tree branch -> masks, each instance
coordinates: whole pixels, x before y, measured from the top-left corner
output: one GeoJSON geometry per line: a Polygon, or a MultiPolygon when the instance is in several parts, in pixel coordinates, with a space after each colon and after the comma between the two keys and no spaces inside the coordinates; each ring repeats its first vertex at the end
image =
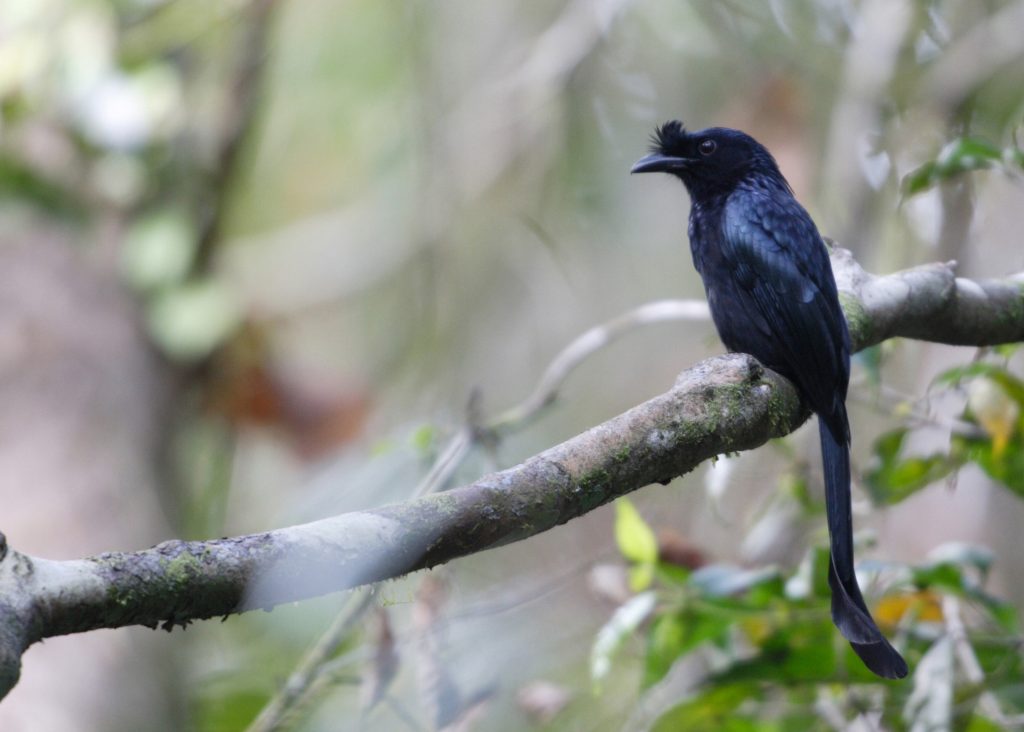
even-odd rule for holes
{"type": "Polygon", "coordinates": [[[1024,271],[1004,280],[971,280],[955,276],[956,262],[928,264],[885,276],[871,275],[862,269],[847,249],[834,248],[832,262],[855,350],[859,350],[896,336],[954,345],[987,346],[1024,340],[1024,271]]]}
{"type": "MultiPolygon", "coordinates": [[[[667,392],[511,468],[453,490],[371,510],[344,514],[307,524],[240,537],[201,542],[168,541],[144,551],[105,554],[81,560],[56,561],[34,558],[0,546],[0,695],[17,683],[23,650],[45,637],[135,624],[169,629],[197,620],[280,604],[394,577],[533,536],[655,481],[664,483],[718,454],[754,448],[799,426],[808,416],[791,384],[748,356],[734,354],[706,360],[683,372],[667,392]]],[[[955,344],[985,345],[1024,340],[1024,273],[1005,280],[980,282],[956,278],[951,265],[929,265],[882,277],[866,274],[845,250],[836,250],[832,259],[857,350],[897,335],[955,344]]]]}

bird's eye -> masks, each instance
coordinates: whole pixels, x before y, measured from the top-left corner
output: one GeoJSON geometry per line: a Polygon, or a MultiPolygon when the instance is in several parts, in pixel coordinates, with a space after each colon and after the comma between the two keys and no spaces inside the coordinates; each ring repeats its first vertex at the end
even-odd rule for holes
{"type": "Polygon", "coordinates": [[[716,150],[717,146],[714,140],[706,139],[699,143],[698,149],[701,154],[705,156],[711,155],[716,150]]]}

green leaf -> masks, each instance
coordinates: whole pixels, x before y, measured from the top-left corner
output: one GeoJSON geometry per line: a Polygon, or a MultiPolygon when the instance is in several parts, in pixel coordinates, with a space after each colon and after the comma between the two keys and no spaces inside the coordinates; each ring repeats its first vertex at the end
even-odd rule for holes
{"type": "Polygon", "coordinates": [[[620,498],[616,503],[616,517],[614,530],[616,542],[622,555],[632,562],[653,564],[657,561],[658,555],[657,541],[654,532],[641,516],[633,504],[627,498],[620,498]]]}
{"type": "Polygon", "coordinates": [[[973,715],[965,729],[965,732],[1005,732],[1005,726],[996,723],[977,715],[973,715]]]}
{"type": "Polygon", "coordinates": [[[747,601],[751,606],[759,608],[767,608],[773,603],[786,598],[786,584],[784,578],[777,572],[773,572],[772,576],[766,576],[763,581],[751,587],[747,594],[747,601]]]}
{"type": "Polygon", "coordinates": [[[755,720],[738,716],[737,711],[747,700],[760,699],[762,694],[758,682],[714,686],[704,693],[672,708],[658,719],[651,728],[651,732],[676,732],[683,730],[694,732],[744,732],[763,729],[755,720]]]}
{"type": "MultiPolygon", "coordinates": [[[[806,618],[797,623],[789,623],[766,636],[760,643],[760,654],[750,659],[737,663],[717,677],[719,682],[750,681],[754,682],[773,681],[786,683],[831,681],[835,678],[837,669],[836,639],[837,632],[833,627],[826,613],[821,613],[816,619],[806,618]]],[[[850,673],[855,674],[863,665],[858,659],[847,664],[850,673]]],[[[870,678],[870,673],[864,668],[864,674],[870,678]]]]}
{"type": "Polygon", "coordinates": [[[728,616],[715,612],[713,607],[703,611],[692,608],[686,609],[661,615],[652,625],[648,637],[647,652],[645,663],[644,687],[649,687],[662,679],[677,659],[704,643],[709,641],[716,642],[724,638],[732,624],[728,616]]]}
{"type": "Polygon", "coordinates": [[[655,684],[663,678],[676,660],[686,651],[687,623],[681,613],[669,613],[661,616],[652,624],[648,637],[643,686],[647,688],[655,684]]]}
{"type": "Polygon", "coordinates": [[[657,580],[667,587],[682,587],[687,583],[692,572],[688,569],[675,564],[659,561],[655,566],[657,580]]]}
{"type": "Polygon", "coordinates": [[[904,197],[908,198],[911,196],[929,189],[934,183],[938,176],[937,171],[937,166],[934,161],[930,161],[907,174],[901,182],[901,186],[904,197]]]}
{"type": "Polygon", "coordinates": [[[1020,166],[1018,151],[1012,148],[1004,151],[986,141],[971,137],[959,137],[947,144],[935,159],[924,164],[904,177],[901,185],[904,196],[908,197],[927,190],[936,184],[967,172],[991,168],[1006,163],[1020,166]]]}
{"type": "Polygon", "coordinates": [[[961,567],[950,562],[939,562],[933,564],[912,568],[913,582],[922,589],[937,588],[957,594],[963,594],[965,583],[961,567]]]}
{"type": "Polygon", "coordinates": [[[917,491],[946,476],[960,465],[959,461],[949,455],[938,453],[921,457],[901,458],[903,446],[908,430],[905,426],[881,435],[873,445],[874,461],[864,476],[865,483],[873,499],[880,504],[889,505],[900,502],[917,491]]]}
{"type": "Polygon", "coordinates": [[[825,598],[831,597],[831,590],[828,583],[829,566],[831,562],[830,550],[826,547],[817,546],[812,550],[811,559],[811,589],[814,597],[825,598]]]}

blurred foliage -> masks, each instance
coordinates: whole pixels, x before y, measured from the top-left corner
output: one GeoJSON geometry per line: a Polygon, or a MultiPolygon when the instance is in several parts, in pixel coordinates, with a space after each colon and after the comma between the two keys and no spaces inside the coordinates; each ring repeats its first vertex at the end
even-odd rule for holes
{"type": "MultiPolygon", "coordinates": [[[[827,581],[828,548],[812,548],[795,574],[785,578],[774,568],[748,569],[719,563],[692,570],[671,563],[650,548],[654,533],[630,502],[618,501],[615,533],[620,552],[631,565],[631,589],[645,591],[627,602],[600,633],[592,655],[607,665],[591,664],[595,679],[608,674],[608,665],[630,631],[646,640],[640,702],[668,684],[683,700],[661,713],[651,730],[697,729],[779,730],[830,729],[866,704],[879,714],[884,729],[1001,729],[1024,711],[1024,697],[1019,693],[1021,633],[1018,609],[984,589],[995,558],[986,547],[954,543],[935,548],[928,563],[913,565],[891,563],[877,567],[876,576],[887,584],[871,610],[886,633],[893,634],[914,671],[910,683],[882,682],[868,673],[832,625],[827,581]],[[690,674],[684,682],[668,675],[682,667],[690,674]],[[879,692],[864,698],[861,687],[882,687],[879,692]]],[[[1024,382],[1007,366],[1017,347],[993,348],[988,357],[942,372],[929,390],[929,399],[949,397],[963,405],[944,450],[919,456],[907,450],[916,430],[935,430],[935,424],[917,414],[873,442],[873,464],[863,478],[875,502],[894,505],[972,462],[1018,495],[1024,496],[1024,382]]]]}
{"type": "MultiPolygon", "coordinates": [[[[0,11],[0,132],[0,206],[8,215],[15,206],[27,206],[52,219],[79,227],[81,243],[105,244],[102,236],[123,227],[125,232],[119,252],[126,281],[138,290],[152,309],[149,320],[154,340],[172,358],[189,364],[210,355],[240,326],[236,293],[218,283],[199,267],[209,216],[219,216],[221,189],[231,172],[224,157],[242,133],[233,114],[244,112],[246,88],[210,85],[209,72],[229,75],[239,55],[238,43],[253,41],[245,32],[264,10],[262,1],[245,5],[185,2],[62,2],[58,0],[9,0],[0,11]]],[[[249,51],[263,54],[258,44],[249,51]]]]}
{"type": "MultiPolygon", "coordinates": [[[[993,707],[1011,718],[1024,712],[1024,701],[1014,682],[1021,670],[1018,611],[983,591],[993,557],[986,550],[966,545],[950,545],[936,548],[933,561],[922,565],[888,564],[877,576],[889,579],[872,612],[916,669],[910,682],[883,682],[868,672],[832,625],[827,581],[828,548],[812,548],[795,574],[787,578],[772,570],[752,570],[714,563],[692,572],[659,560],[654,587],[628,600],[599,634],[592,655],[606,664],[628,630],[645,638],[644,671],[640,703],[662,692],[662,684],[678,690],[679,700],[661,712],[652,730],[780,730],[831,729],[858,708],[879,711],[885,729],[981,729],[1003,721],[990,719],[993,707]],[[957,664],[969,664],[974,674],[965,676],[954,671],[957,664]],[[671,670],[686,667],[687,678],[671,678],[671,670]],[[936,705],[927,700],[939,697],[956,702],[936,705]],[[971,629],[963,632],[963,617],[970,616],[971,629]]],[[[608,673],[605,665],[591,664],[595,679],[608,673]]]]}
{"type": "Polygon", "coordinates": [[[941,378],[960,382],[969,378],[966,409],[961,418],[969,424],[977,426],[981,430],[954,435],[951,443],[951,454],[976,463],[994,479],[999,481],[1020,495],[1024,497],[1024,382],[1001,366],[985,363],[975,363],[970,366],[949,371],[941,378]]]}
{"type": "Polygon", "coordinates": [[[1024,164],[1024,152],[1015,146],[1005,149],[1001,149],[981,139],[969,137],[959,137],[949,142],[941,151],[937,157],[909,173],[902,180],[903,195],[909,196],[926,191],[938,184],[966,173],[995,168],[1002,168],[1009,173],[1020,174],[1024,164]]]}
{"type": "Polygon", "coordinates": [[[877,438],[874,443],[874,464],[864,476],[866,486],[871,490],[873,498],[880,504],[896,504],[915,492],[946,476],[960,465],[947,453],[938,453],[922,457],[903,457],[902,449],[910,428],[900,427],[877,438]]]}
{"type": "MultiPolygon", "coordinates": [[[[0,5],[0,226],[17,236],[34,216],[71,231],[84,261],[108,263],[138,299],[141,323],[184,386],[169,482],[179,483],[180,532],[197,538],[253,530],[407,498],[465,421],[479,425],[467,395],[479,386],[487,412],[527,395],[554,352],[592,325],[655,297],[702,296],[681,244],[686,209],[675,188],[629,180],[627,172],[654,123],[679,115],[691,126],[741,126],[768,144],[823,231],[879,272],[937,258],[962,260],[968,276],[999,276],[1024,266],[1017,240],[1024,76],[1021,3],[1008,0],[536,1],[130,0],[1,0],[0,5]]],[[[795,524],[804,517],[821,524],[813,473],[796,438],[784,443],[783,488],[764,478],[775,454],[743,485],[745,529],[704,508],[700,491],[651,491],[519,547],[507,547],[461,563],[460,586],[443,601],[416,596],[412,581],[389,585],[395,668],[366,708],[349,673],[372,677],[384,644],[357,628],[341,646],[353,654],[323,670],[324,691],[294,724],[304,730],[428,728],[426,709],[441,696],[483,716],[479,729],[523,729],[514,687],[547,675],[563,686],[548,729],[620,729],[634,710],[659,705],[654,729],[837,729],[880,713],[886,729],[994,729],[1022,709],[1018,610],[985,590],[993,554],[977,546],[948,545],[926,562],[882,565],[876,617],[907,651],[915,678],[884,685],[869,676],[829,623],[824,548],[807,549],[795,524]],[[624,580],[599,590],[576,582],[580,562],[611,551],[613,539],[625,563],[624,580]],[[775,562],[742,556],[756,529],[798,549],[775,562]],[[641,518],[650,504],[684,540],[669,540],[641,518]],[[767,506],[792,508],[778,522],[756,521],[767,506]]],[[[858,445],[875,438],[863,480],[876,504],[893,507],[971,464],[1018,495],[1024,494],[1024,405],[1019,351],[1002,347],[937,379],[926,396],[876,400],[885,425],[866,433],[855,423],[858,445]],[[923,401],[943,397],[954,403],[951,413],[931,412],[923,401]]],[[[195,730],[242,730],[276,693],[317,627],[327,626],[334,607],[327,601],[190,629],[187,692],[195,730]]],[[[452,480],[471,477],[529,455],[650,395],[681,367],[721,348],[703,325],[701,330],[638,332],[630,345],[589,359],[542,422],[497,444],[473,444],[452,480]]],[[[885,345],[858,357],[866,392],[920,379],[919,352],[885,345]]],[[[738,478],[720,463],[709,476],[716,502],[738,478]]],[[[1004,552],[997,567],[1020,564],[1004,552]]]]}
{"type": "Polygon", "coordinates": [[[936,379],[932,391],[933,397],[941,388],[963,394],[963,410],[950,432],[949,448],[945,451],[924,456],[904,454],[904,444],[915,429],[911,425],[902,426],[879,437],[873,447],[874,463],[863,478],[874,499],[881,504],[896,503],[969,463],[975,463],[991,477],[1024,498],[1024,383],[1007,368],[1004,357],[1001,363],[980,361],[948,370],[936,379]]]}

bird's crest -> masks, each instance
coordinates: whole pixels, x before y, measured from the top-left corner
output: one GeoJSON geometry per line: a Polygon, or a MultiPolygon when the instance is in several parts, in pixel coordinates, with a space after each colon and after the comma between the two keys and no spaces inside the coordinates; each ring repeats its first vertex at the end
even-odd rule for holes
{"type": "Polygon", "coordinates": [[[682,122],[678,120],[671,120],[666,122],[656,129],[650,138],[650,151],[657,153],[666,153],[677,148],[682,141],[686,138],[687,132],[682,122]]]}

